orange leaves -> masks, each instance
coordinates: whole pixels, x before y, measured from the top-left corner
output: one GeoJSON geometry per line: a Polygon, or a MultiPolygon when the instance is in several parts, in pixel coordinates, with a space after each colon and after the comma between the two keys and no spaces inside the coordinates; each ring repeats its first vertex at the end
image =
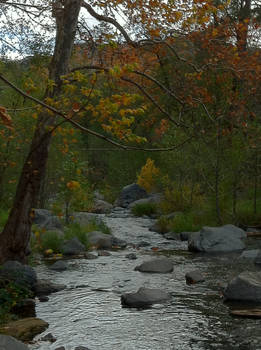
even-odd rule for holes
{"type": "Polygon", "coordinates": [[[80,188],[80,183],[77,181],[72,180],[72,181],[67,182],[66,187],[71,190],[76,190],[80,188]]]}
{"type": "Polygon", "coordinates": [[[13,129],[12,123],[12,119],[4,107],[0,106],[0,118],[2,121],[2,122],[5,126],[6,127],[11,130],[13,129]]]}

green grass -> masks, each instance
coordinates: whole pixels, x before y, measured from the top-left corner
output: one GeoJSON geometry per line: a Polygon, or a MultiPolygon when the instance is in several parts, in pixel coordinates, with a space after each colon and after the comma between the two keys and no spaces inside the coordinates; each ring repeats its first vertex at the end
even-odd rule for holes
{"type": "Polygon", "coordinates": [[[153,203],[140,203],[142,204],[137,204],[134,206],[133,206],[131,210],[134,215],[140,217],[144,215],[150,216],[157,213],[157,208],[155,204],[153,203]]]}

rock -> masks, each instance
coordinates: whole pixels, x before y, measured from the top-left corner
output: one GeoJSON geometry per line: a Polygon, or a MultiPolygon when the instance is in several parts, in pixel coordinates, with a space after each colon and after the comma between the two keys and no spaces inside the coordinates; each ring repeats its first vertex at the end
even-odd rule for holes
{"type": "Polygon", "coordinates": [[[257,253],[254,259],[254,263],[257,265],[261,265],[261,250],[257,250],[257,253]]]}
{"type": "Polygon", "coordinates": [[[21,318],[32,317],[36,317],[35,304],[35,300],[33,299],[28,298],[23,300],[17,304],[12,308],[11,312],[17,315],[21,318]]]}
{"type": "Polygon", "coordinates": [[[92,260],[93,259],[97,259],[98,257],[98,255],[91,253],[88,252],[84,253],[84,258],[87,259],[92,260]]]}
{"type": "Polygon", "coordinates": [[[45,230],[54,231],[57,229],[62,231],[63,230],[63,226],[59,217],[55,216],[51,211],[43,209],[36,209],[34,210],[34,214],[33,223],[35,224],[41,228],[44,228],[45,230]]]}
{"type": "Polygon", "coordinates": [[[137,259],[137,257],[135,253],[130,253],[125,256],[125,258],[127,258],[131,260],[133,260],[137,259]]]}
{"type": "Polygon", "coordinates": [[[100,200],[104,201],[104,195],[102,194],[97,190],[95,190],[93,194],[94,194],[94,198],[100,200]]]}
{"type": "Polygon", "coordinates": [[[179,234],[178,234],[175,232],[169,232],[163,235],[165,239],[172,240],[179,240],[180,237],[179,234]]]}
{"type": "Polygon", "coordinates": [[[90,350],[90,349],[84,346],[78,346],[74,349],[77,350],[90,350]]]}
{"type": "Polygon", "coordinates": [[[246,232],[239,228],[233,225],[226,225],[221,227],[203,227],[200,232],[196,232],[191,235],[188,242],[188,249],[191,251],[211,253],[216,253],[220,252],[223,253],[234,251],[239,251],[244,249],[245,245],[243,240],[246,238],[246,232]]]}
{"type": "Polygon", "coordinates": [[[188,284],[194,284],[205,281],[205,279],[199,270],[192,270],[194,271],[189,271],[191,272],[186,273],[185,277],[187,285],[188,284]]]}
{"type": "Polygon", "coordinates": [[[92,246],[94,246],[99,249],[111,249],[113,244],[113,239],[112,235],[108,234],[104,234],[103,232],[97,231],[93,231],[88,233],[88,243],[92,246]]]}
{"type": "Polygon", "coordinates": [[[98,256],[109,256],[112,254],[110,252],[103,250],[99,250],[98,252],[98,256]]]}
{"type": "Polygon", "coordinates": [[[50,299],[46,296],[39,296],[38,298],[40,302],[48,302],[49,300],[50,299]]]}
{"type": "Polygon", "coordinates": [[[24,344],[13,337],[5,335],[0,334],[0,350],[29,350],[29,348],[24,344]]]}
{"type": "Polygon", "coordinates": [[[150,246],[150,243],[146,241],[142,241],[138,243],[136,247],[139,248],[146,247],[150,246]]]}
{"type": "Polygon", "coordinates": [[[26,342],[31,341],[36,335],[41,333],[45,331],[48,327],[48,323],[38,318],[25,318],[17,321],[13,321],[6,324],[0,328],[0,333],[2,333],[6,335],[12,336],[19,340],[26,342]]]}
{"type": "Polygon", "coordinates": [[[194,234],[191,232],[181,232],[180,235],[180,240],[183,241],[188,241],[190,237],[191,234],[194,234]]]}
{"type": "Polygon", "coordinates": [[[172,261],[167,258],[163,257],[161,258],[153,259],[149,261],[144,262],[140,265],[135,267],[135,269],[134,270],[142,272],[153,273],[169,273],[173,271],[173,265],[172,261]]]}
{"type": "Polygon", "coordinates": [[[246,259],[255,260],[255,257],[256,259],[260,251],[259,249],[254,249],[252,250],[247,250],[243,251],[239,257],[239,259],[246,259]]]}
{"type": "Polygon", "coordinates": [[[121,296],[121,303],[123,307],[135,308],[139,308],[151,306],[152,304],[165,302],[166,301],[170,299],[170,295],[164,291],[163,291],[159,289],[151,289],[142,287],[135,293],[126,293],[121,296]]]}
{"type": "Polygon", "coordinates": [[[42,280],[38,280],[34,290],[37,297],[38,296],[45,296],[62,290],[66,288],[66,286],[61,284],[56,284],[49,281],[50,280],[40,279],[42,280]]]}
{"type": "Polygon", "coordinates": [[[49,269],[57,271],[64,271],[68,269],[68,267],[67,263],[61,260],[57,261],[53,264],[50,267],[49,265],[49,269]]]}
{"type": "Polygon", "coordinates": [[[48,341],[52,343],[54,343],[57,339],[50,333],[47,334],[39,339],[42,341],[48,341]]]}
{"type": "Polygon", "coordinates": [[[143,198],[136,200],[128,205],[128,208],[131,209],[135,206],[137,205],[144,204],[159,204],[162,200],[164,196],[160,193],[155,193],[157,194],[151,194],[147,196],[149,197],[143,198]]]}
{"type": "Polygon", "coordinates": [[[26,287],[30,289],[34,288],[37,282],[37,277],[36,273],[33,268],[27,265],[22,265],[20,262],[16,261],[6,261],[2,266],[0,270],[0,278],[2,278],[10,280],[19,285],[25,286],[26,287]]]}
{"type": "Polygon", "coordinates": [[[261,272],[252,272],[246,271],[241,273],[230,281],[224,291],[224,296],[226,300],[246,301],[260,303],[261,301],[261,272]]]}
{"type": "Polygon", "coordinates": [[[77,255],[86,250],[85,246],[81,243],[77,237],[74,237],[63,244],[61,249],[64,255],[77,255]]]}
{"type": "Polygon", "coordinates": [[[74,212],[71,217],[71,221],[77,223],[81,226],[87,226],[92,223],[95,222],[99,224],[99,223],[103,223],[102,219],[98,215],[94,213],[78,212],[74,212]]]}
{"type": "Polygon", "coordinates": [[[113,249],[115,247],[123,249],[126,248],[127,244],[127,242],[118,238],[114,236],[112,236],[112,245],[113,249]]]}
{"type": "Polygon", "coordinates": [[[117,206],[127,208],[129,204],[133,202],[142,198],[146,198],[148,195],[146,191],[141,187],[137,184],[134,183],[124,187],[120,194],[118,199],[115,201],[114,205],[117,206]]]}
{"type": "Polygon", "coordinates": [[[169,232],[169,228],[167,227],[163,227],[166,225],[162,226],[164,225],[161,225],[158,221],[153,224],[153,225],[149,227],[149,231],[154,232],[161,233],[159,234],[164,234],[169,232]]]}
{"type": "Polygon", "coordinates": [[[66,350],[64,346],[60,346],[62,347],[55,348],[55,350],[66,350]]]}
{"type": "Polygon", "coordinates": [[[92,207],[90,211],[93,213],[100,214],[107,214],[111,212],[113,208],[113,205],[103,200],[97,199],[95,199],[92,207]]]}

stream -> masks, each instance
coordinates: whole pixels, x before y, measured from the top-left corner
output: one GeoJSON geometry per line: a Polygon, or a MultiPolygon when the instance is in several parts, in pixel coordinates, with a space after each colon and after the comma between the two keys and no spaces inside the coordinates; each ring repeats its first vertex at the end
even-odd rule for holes
{"type": "MultiPolygon", "coordinates": [[[[49,323],[49,328],[35,340],[50,332],[58,340],[54,343],[36,341],[29,349],[53,350],[60,346],[65,346],[66,350],[72,350],[77,346],[84,346],[92,350],[184,350],[188,349],[199,350],[222,349],[261,350],[261,320],[255,319],[236,318],[229,315],[229,308],[223,301],[221,292],[222,288],[233,276],[245,270],[255,270],[255,266],[247,260],[238,259],[238,254],[233,254],[218,256],[208,256],[201,254],[194,254],[187,251],[187,242],[166,239],[161,235],[147,229],[154,221],[148,218],[135,218],[127,211],[115,211],[109,215],[101,215],[115,236],[134,245],[147,241],[150,245],[139,249],[129,246],[123,250],[112,251],[110,256],[101,256],[96,260],[76,259],[69,260],[69,270],[62,272],[53,271],[43,264],[36,267],[38,277],[48,279],[53,282],[67,285],[67,289],[50,295],[48,302],[37,302],[36,308],[37,316],[49,323]],[[136,292],[141,286],[162,289],[172,294],[172,301],[142,310],[121,308],[120,295],[126,292],[136,292]],[[174,272],[166,274],[149,274],[134,271],[135,265],[163,253],[174,261],[174,272]],[[186,285],[185,273],[199,268],[206,278],[206,282],[194,285],[186,285]],[[133,251],[137,256],[137,260],[130,260],[124,256],[133,251]],[[158,250],[150,249],[157,246],[158,250]]],[[[260,245],[260,240],[256,239],[248,242],[250,248],[260,245]]]]}

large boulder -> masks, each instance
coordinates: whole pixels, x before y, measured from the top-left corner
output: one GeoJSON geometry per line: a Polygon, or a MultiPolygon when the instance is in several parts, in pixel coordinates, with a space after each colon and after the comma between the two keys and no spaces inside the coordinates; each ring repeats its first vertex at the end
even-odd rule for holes
{"type": "Polygon", "coordinates": [[[43,209],[34,209],[34,212],[33,223],[40,227],[50,231],[61,230],[63,229],[63,226],[60,219],[51,212],[51,211],[43,209]]]}
{"type": "Polygon", "coordinates": [[[252,302],[261,303],[261,272],[252,272],[246,271],[241,273],[236,277],[230,281],[224,291],[224,296],[226,300],[244,301],[248,302],[252,302]]]}
{"type": "Polygon", "coordinates": [[[26,342],[33,340],[33,339],[36,335],[41,333],[45,331],[48,327],[48,323],[38,318],[34,318],[30,317],[15,321],[12,321],[0,327],[0,333],[14,337],[19,340],[26,342]]]}
{"type": "Polygon", "coordinates": [[[90,210],[92,213],[101,214],[107,214],[111,212],[113,208],[112,204],[109,203],[103,200],[97,199],[95,199],[93,205],[92,204],[92,209],[90,210]]]}
{"type": "Polygon", "coordinates": [[[26,345],[21,342],[17,340],[13,337],[1,334],[0,335],[0,350],[28,350],[30,349],[26,345]]]}
{"type": "Polygon", "coordinates": [[[227,225],[220,227],[208,227],[206,226],[201,229],[201,231],[194,233],[189,238],[188,245],[188,249],[191,251],[211,253],[217,253],[219,252],[224,253],[234,251],[239,251],[245,249],[245,245],[244,240],[247,236],[245,231],[233,225],[227,225]]]}
{"type": "Polygon", "coordinates": [[[173,271],[173,265],[172,261],[167,258],[163,257],[162,258],[158,258],[143,262],[141,265],[135,267],[136,272],[137,271],[149,273],[169,273],[173,271]]]}
{"type": "Polygon", "coordinates": [[[74,237],[66,242],[62,245],[61,249],[64,255],[77,255],[85,251],[86,250],[85,246],[81,243],[77,237],[74,237]]]}
{"type": "Polygon", "coordinates": [[[159,193],[154,193],[156,194],[151,194],[147,196],[149,197],[139,199],[129,204],[128,208],[132,208],[136,205],[148,204],[152,204],[159,205],[163,198],[163,194],[159,193]]]}
{"type": "Polygon", "coordinates": [[[123,307],[135,308],[139,308],[151,306],[152,304],[165,302],[166,301],[170,299],[170,295],[164,291],[159,289],[151,289],[143,287],[142,287],[135,293],[126,293],[121,296],[121,303],[123,307]]]}
{"type": "Polygon", "coordinates": [[[119,196],[119,197],[114,204],[115,204],[115,206],[127,208],[129,205],[131,203],[142,198],[146,198],[148,195],[145,189],[144,189],[137,184],[134,183],[124,187],[121,192],[119,196]]]}
{"type": "Polygon", "coordinates": [[[68,266],[66,262],[61,260],[59,260],[57,261],[53,264],[49,266],[50,269],[56,271],[64,271],[68,269],[68,266]]]}
{"type": "Polygon", "coordinates": [[[19,285],[25,286],[26,288],[30,289],[34,289],[35,286],[37,282],[37,277],[36,273],[33,268],[27,265],[24,265],[17,261],[6,261],[2,266],[0,270],[0,278],[2,278],[10,280],[19,285]]]}
{"type": "Polygon", "coordinates": [[[109,234],[104,234],[103,232],[97,231],[93,231],[88,233],[88,242],[91,246],[95,246],[98,249],[111,249],[113,244],[113,236],[109,234]]]}

